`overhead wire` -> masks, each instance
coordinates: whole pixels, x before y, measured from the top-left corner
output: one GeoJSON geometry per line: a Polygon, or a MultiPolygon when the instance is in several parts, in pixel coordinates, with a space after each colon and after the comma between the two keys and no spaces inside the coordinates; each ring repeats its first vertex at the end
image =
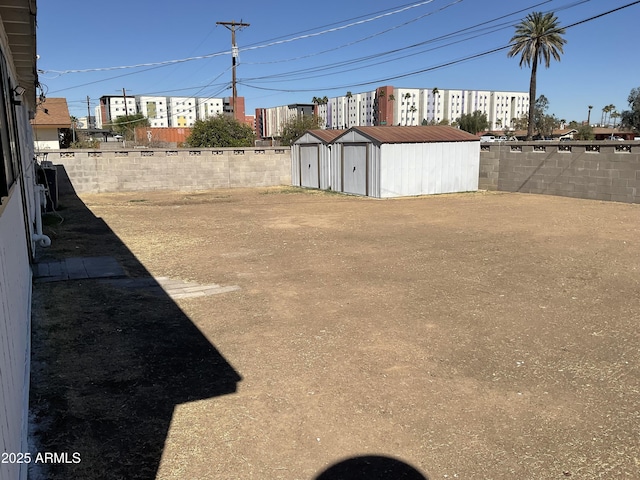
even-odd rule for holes
{"type": "MultiPolygon", "coordinates": [[[[282,77],[306,74],[313,72],[318,72],[347,66],[368,61],[379,60],[381,56],[389,55],[437,41],[467,34],[466,31],[479,28],[480,26],[494,23],[498,20],[514,15],[522,10],[515,12],[492,19],[473,26],[443,35],[439,37],[388,51],[326,65],[297,70],[258,77],[241,79],[238,83],[248,87],[279,92],[330,90],[341,88],[368,85],[377,83],[392,79],[415,75],[436,69],[443,68],[463,62],[505,49],[507,46],[472,55],[424,69],[405,73],[376,80],[364,82],[357,84],[352,83],[346,86],[328,87],[324,87],[309,89],[292,89],[288,88],[276,89],[272,89],[265,87],[259,87],[248,82],[255,82],[259,80],[265,83],[278,80],[281,81],[292,81],[296,79],[286,80],[282,77]]],[[[226,51],[211,54],[170,61],[163,62],[140,64],[133,66],[109,67],[108,69],[135,68],[147,65],[154,65],[149,68],[139,71],[119,75],[105,79],[99,80],[57,90],[52,93],[80,87],[130,75],[133,75],[157,68],[161,68],[165,66],[194,59],[199,59],[208,58],[231,53],[226,51]]],[[[245,47],[240,51],[248,51],[289,42],[298,39],[309,38],[306,34],[291,38],[287,38],[283,41],[262,42],[258,45],[245,47]]],[[[640,0],[638,0],[570,25],[563,28],[569,28],[621,10],[640,3],[640,0]]],[[[403,5],[404,10],[397,8],[393,10],[387,10],[387,16],[393,12],[406,11],[407,8],[414,8],[419,5],[424,5],[432,2],[433,0],[403,5]]],[[[325,29],[310,35],[324,34],[332,32],[339,28],[350,28],[346,25],[353,26],[360,24],[362,21],[349,23],[340,27],[325,29]]],[[[187,87],[176,90],[183,91],[188,90],[191,88],[199,88],[198,94],[211,85],[225,73],[223,72],[209,83],[203,86],[193,87],[187,87]]],[[[582,0],[556,8],[552,11],[558,11],[570,8],[590,1],[592,0],[582,0]]],[[[386,61],[395,61],[414,55],[434,50],[429,49],[404,55],[398,58],[386,61]]],[[[77,73],[89,71],[102,71],[107,69],[89,69],[87,70],[71,70],[59,72],[60,73],[77,73]]],[[[438,47],[439,48],[475,38],[482,34],[478,34],[467,38],[438,47]]],[[[506,28],[512,24],[504,26],[496,25],[487,28],[494,29],[483,34],[492,33],[498,29],[502,28],[506,28]]],[[[380,18],[384,15],[374,14],[374,17],[368,16],[365,18],[372,22],[374,18],[380,18]]],[[[527,8],[527,9],[548,3],[554,0],[548,0],[527,8]]],[[[333,75],[353,70],[353,69],[333,72],[333,75]]],[[[377,36],[377,33],[361,40],[362,41],[377,36]]],[[[222,91],[228,87],[228,82],[223,84],[222,91]]],[[[58,72],[53,69],[44,72],[58,72]]],[[[345,47],[353,44],[355,42],[349,42],[345,47]]],[[[336,22],[338,26],[344,22],[336,22]]],[[[318,76],[326,76],[332,74],[327,74],[318,76]]],[[[360,69],[367,67],[360,66],[360,69]]],[[[242,62],[238,65],[246,64],[242,62]]],[[[405,22],[406,25],[411,22],[405,22]]]]}
{"type": "MultiPolygon", "coordinates": [[[[56,73],[60,75],[75,73],[84,73],[148,67],[160,67],[197,60],[212,58],[216,56],[227,55],[232,52],[228,50],[221,52],[216,52],[208,54],[158,62],[151,62],[128,65],[82,69],[55,70],[51,69],[47,70],[40,70],[44,73],[56,73]]],[[[409,10],[425,4],[431,3],[436,0],[425,0],[422,2],[401,8],[394,11],[378,15],[337,27],[328,29],[318,32],[301,35],[283,40],[278,40],[267,43],[245,47],[243,50],[254,50],[304,39],[326,34],[364,24],[391,15],[409,10]]]]}
{"type": "MultiPolygon", "coordinates": [[[[505,45],[458,59],[449,61],[433,66],[413,71],[385,77],[369,81],[328,87],[316,87],[312,89],[278,89],[266,87],[262,87],[243,82],[241,84],[249,88],[268,91],[293,92],[306,92],[322,90],[327,91],[378,84],[384,83],[389,81],[416,75],[447,67],[479,58],[508,49],[512,45],[505,45]]],[[[566,29],[574,27],[616,12],[640,3],[640,0],[635,1],[627,4],[601,13],[563,27],[561,28],[566,29]]],[[[577,2],[578,4],[583,2],[577,2]]]]}
{"type": "MultiPolygon", "coordinates": [[[[500,17],[443,35],[412,44],[373,54],[317,67],[311,67],[304,69],[252,78],[243,78],[242,81],[247,81],[264,80],[273,78],[273,81],[298,74],[319,72],[350,65],[353,65],[371,60],[373,64],[338,71],[331,74],[315,75],[315,77],[339,74],[355,70],[378,66],[381,58],[421,46],[433,43],[447,39],[470,34],[477,28],[520,13],[549,2],[545,1],[527,8],[506,14],[500,17]]],[[[429,52],[496,32],[513,26],[512,22],[503,22],[503,23],[482,29],[487,31],[436,47],[402,55],[401,56],[386,60],[387,63],[400,60],[423,53],[429,52]]],[[[592,0],[581,0],[571,5],[571,7],[591,1],[592,0]]],[[[298,77],[289,81],[306,79],[311,77],[298,77]]]]}

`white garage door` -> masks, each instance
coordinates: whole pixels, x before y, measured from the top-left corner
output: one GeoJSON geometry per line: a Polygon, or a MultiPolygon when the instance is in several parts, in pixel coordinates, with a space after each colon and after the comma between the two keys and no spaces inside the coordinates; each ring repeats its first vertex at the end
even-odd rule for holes
{"type": "Polygon", "coordinates": [[[319,150],[317,145],[300,145],[300,176],[301,186],[315,188],[320,188],[319,175],[319,150]]]}
{"type": "Polygon", "coordinates": [[[367,144],[344,144],[342,159],[343,159],[343,176],[342,180],[343,192],[362,195],[367,195],[367,144]]]}

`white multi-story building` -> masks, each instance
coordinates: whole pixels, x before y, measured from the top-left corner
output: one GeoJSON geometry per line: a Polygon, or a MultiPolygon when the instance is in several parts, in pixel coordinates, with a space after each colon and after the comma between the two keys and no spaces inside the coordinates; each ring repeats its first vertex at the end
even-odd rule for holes
{"type": "Polygon", "coordinates": [[[167,98],[159,96],[140,96],[135,99],[137,100],[138,112],[145,116],[148,119],[150,127],[169,127],[168,109],[167,98]]]}
{"type": "MultiPolygon", "coordinates": [[[[327,102],[316,104],[314,113],[323,119],[324,129],[343,129],[355,126],[367,126],[376,124],[376,109],[380,108],[380,103],[385,102],[388,108],[393,109],[393,119],[386,124],[412,126],[445,122],[449,124],[455,122],[464,114],[469,114],[479,110],[486,115],[491,130],[495,130],[512,127],[515,120],[528,112],[528,93],[524,92],[479,91],[473,90],[400,88],[390,87],[394,90],[385,92],[385,98],[376,98],[376,90],[367,92],[329,98],[327,102]]],[[[263,117],[262,132],[269,132],[269,137],[278,137],[285,122],[298,111],[293,112],[286,106],[261,109],[263,117]]]]}
{"type": "Polygon", "coordinates": [[[170,119],[170,124],[174,127],[191,127],[197,119],[197,106],[195,97],[168,97],[168,115],[170,119]]]}
{"type": "Polygon", "coordinates": [[[499,129],[512,126],[516,119],[517,119],[529,113],[529,95],[518,92],[504,92],[496,91],[491,93],[491,97],[492,101],[490,106],[491,110],[488,116],[492,129],[499,129]]]}
{"type": "Polygon", "coordinates": [[[150,127],[191,127],[198,120],[204,120],[219,114],[231,113],[233,110],[230,104],[230,98],[169,97],[161,96],[126,96],[126,111],[123,96],[101,96],[99,106],[95,108],[96,116],[96,128],[104,128],[121,116],[127,115],[141,114],[149,120],[150,127]]]}
{"type": "Polygon", "coordinates": [[[111,123],[120,117],[127,115],[133,115],[137,113],[136,99],[132,96],[124,96],[104,96],[100,98],[100,104],[96,111],[96,118],[97,128],[103,128],[105,124],[111,123]]]}
{"type": "Polygon", "coordinates": [[[394,108],[394,125],[407,126],[414,126],[421,125],[422,121],[422,117],[420,115],[421,100],[420,89],[413,89],[399,88],[394,90],[392,99],[394,108]]]}
{"type": "Polygon", "coordinates": [[[224,113],[225,103],[224,99],[220,98],[207,98],[205,99],[198,99],[198,119],[203,120],[219,115],[224,113]]]}

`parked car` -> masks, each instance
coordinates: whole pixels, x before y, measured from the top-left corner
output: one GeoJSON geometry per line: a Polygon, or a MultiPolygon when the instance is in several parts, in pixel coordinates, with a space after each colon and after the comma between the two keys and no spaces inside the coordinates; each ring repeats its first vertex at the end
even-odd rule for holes
{"type": "Polygon", "coordinates": [[[605,140],[618,141],[624,141],[624,138],[617,136],[611,135],[613,136],[606,137],[605,140]]]}
{"type": "Polygon", "coordinates": [[[480,141],[483,142],[494,142],[496,141],[496,137],[492,135],[483,135],[480,137],[480,141]]]}
{"type": "Polygon", "coordinates": [[[573,139],[569,137],[561,137],[560,140],[561,142],[572,141],[573,139]]]}

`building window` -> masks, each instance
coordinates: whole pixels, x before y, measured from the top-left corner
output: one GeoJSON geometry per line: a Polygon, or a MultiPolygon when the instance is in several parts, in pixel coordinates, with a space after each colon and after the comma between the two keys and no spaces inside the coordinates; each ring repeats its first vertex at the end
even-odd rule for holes
{"type": "Polygon", "coordinates": [[[19,168],[19,153],[20,149],[18,144],[17,123],[15,117],[15,110],[11,102],[13,94],[11,87],[6,61],[4,56],[0,51],[0,64],[2,74],[0,88],[0,92],[2,99],[0,103],[0,139],[1,143],[0,154],[0,197],[7,196],[9,189],[16,179],[19,168]]]}

